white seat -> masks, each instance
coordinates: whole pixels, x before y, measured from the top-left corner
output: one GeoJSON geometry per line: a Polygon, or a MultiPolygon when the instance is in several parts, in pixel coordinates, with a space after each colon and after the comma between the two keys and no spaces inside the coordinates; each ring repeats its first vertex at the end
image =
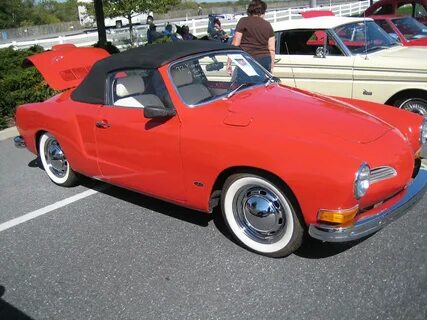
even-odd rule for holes
{"type": "Polygon", "coordinates": [[[172,77],[176,86],[178,87],[178,91],[185,102],[190,105],[195,104],[199,102],[212,96],[211,92],[209,91],[207,87],[200,83],[193,83],[193,77],[190,70],[188,68],[184,68],[180,69],[176,68],[172,70],[172,77]]]}
{"type": "Polygon", "coordinates": [[[155,95],[151,94],[143,94],[145,87],[143,79],[137,75],[132,75],[132,76],[116,79],[116,85],[115,90],[116,96],[121,98],[114,102],[114,105],[127,107],[131,107],[142,108],[145,106],[163,106],[163,104],[159,98],[155,95]]]}

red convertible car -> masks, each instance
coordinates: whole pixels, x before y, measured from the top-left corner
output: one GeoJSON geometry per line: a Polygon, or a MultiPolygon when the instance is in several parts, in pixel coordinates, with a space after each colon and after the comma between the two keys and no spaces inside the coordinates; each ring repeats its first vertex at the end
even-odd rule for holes
{"type": "Polygon", "coordinates": [[[322,96],[282,85],[270,74],[239,48],[215,42],[187,41],[136,48],[110,57],[103,49],[62,46],[28,58],[27,62],[36,66],[52,87],[65,91],[41,103],[26,104],[17,108],[16,119],[20,136],[15,138],[15,144],[39,155],[46,173],[54,183],[64,186],[73,186],[81,175],[92,177],[203,212],[211,212],[218,204],[230,232],[241,245],[260,254],[276,257],[286,256],[298,249],[306,234],[323,241],[342,242],[362,238],[375,232],[405,212],[410,205],[423,196],[427,185],[427,171],[421,167],[420,151],[427,138],[427,121],[420,115],[370,102],[322,96]]]}
{"type": "Polygon", "coordinates": [[[413,18],[409,16],[372,16],[376,24],[377,24],[396,40],[397,40],[405,46],[427,46],[427,27],[413,18]]]}

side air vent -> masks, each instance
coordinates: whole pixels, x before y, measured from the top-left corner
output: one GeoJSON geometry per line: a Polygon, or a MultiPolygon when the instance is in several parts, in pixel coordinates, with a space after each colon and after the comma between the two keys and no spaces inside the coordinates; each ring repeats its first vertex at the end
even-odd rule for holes
{"type": "Polygon", "coordinates": [[[397,175],[397,173],[395,169],[391,167],[387,166],[380,166],[382,167],[378,167],[371,169],[370,176],[369,180],[371,184],[374,183],[387,179],[391,178],[397,175]]]}

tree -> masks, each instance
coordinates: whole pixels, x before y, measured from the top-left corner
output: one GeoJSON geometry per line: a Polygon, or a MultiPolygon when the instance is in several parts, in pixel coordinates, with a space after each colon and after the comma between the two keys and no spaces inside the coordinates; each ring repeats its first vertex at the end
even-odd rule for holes
{"type": "Polygon", "coordinates": [[[30,0],[1,0],[0,11],[0,29],[13,28],[21,26],[22,22],[26,20],[31,14],[33,7],[33,2],[30,0]]]}
{"type": "Polygon", "coordinates": [[[47,24],[68,21],[73,21],[78,20],[77,4],[77,0],[68,0],[61,2],[54,0],[1,0],[0,11],[0,29],[4,29],[35,25],[47,24]]]}
{"type": "Polygon", "coordinates": [[[146,12],[152,11],[158,14],[165,13],[180,2],[180,0],[104,0],[104,10],[105,16],[112,18],[118,16],[122,16],[126,17],[129,21],[129,28],[131,43],[133,43],[133,33],[132,18],[141,13],[146,12]]]}

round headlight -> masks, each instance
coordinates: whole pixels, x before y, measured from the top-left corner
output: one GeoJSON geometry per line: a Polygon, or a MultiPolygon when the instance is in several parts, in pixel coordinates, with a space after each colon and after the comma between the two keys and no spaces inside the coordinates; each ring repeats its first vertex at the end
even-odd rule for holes
{"type": "Polygon", "coordinates": [[[369,178],[370,180],[370,168],[366,163],[362,163],[357,172],[356,171],[354,186],[354,194],[356,199],[359,199],[365,195],[370,185],[369,178]]]}
{"type": "Polygon", "coordinates": [[[421,144],[425,144],[427,141],[427,118],[424,118],[423,122],[420,128],[420,140],[421,144]]]}

